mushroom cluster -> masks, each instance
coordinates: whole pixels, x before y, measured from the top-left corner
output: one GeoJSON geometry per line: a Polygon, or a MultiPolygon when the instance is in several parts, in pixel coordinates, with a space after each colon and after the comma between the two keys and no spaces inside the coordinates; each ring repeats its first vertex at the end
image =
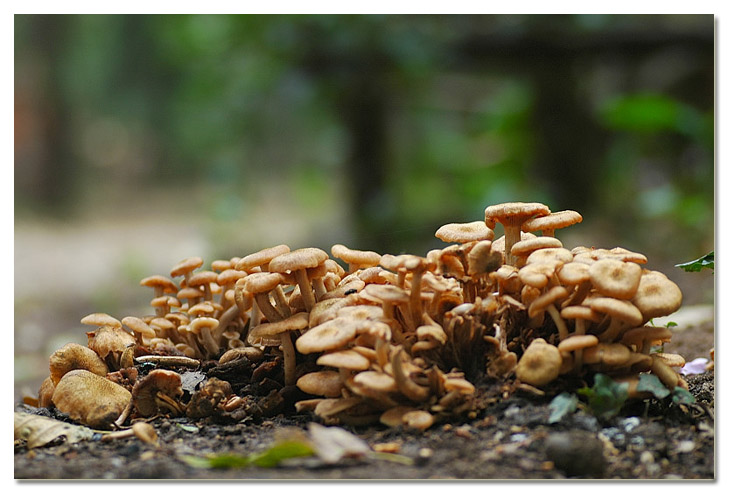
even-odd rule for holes
{"type": "MultiPolygon", "coordinates": [[[[684,364],[682,357],[661,352],[661,344],[672,338],[670,329],[650,326],[651,319],[677,311],[681,303],[681,290],[662,273],[644,268],[646,256],[625,249],[565,248],[554,232],[583,220],[575,211],[554,212],[541,203],[506,203],[487,207],[484,220],[443,225],[434,234],[448,246],[430,251],[425,256],[380,254],[335,244],[329,252],[313,247],[292,250],[284,244],[241,257],[213,261],[208,271],[199,257],[187,258],[173,267],[169,276],[156,275],[143,279],[139,284],[153,289],[152,315],[117,319],[102,313],[89,314],[81,322],[96,327],[88,335],[88,347],[70,343],[50,356],[50,375],[39,391],[39,404],[74,409],[58,401],[53,390],[65,385],[64,377],[74,370],[85,370],[85,380],[114,382],[123,392],[112,410],[91,418],[96,425],[122,424],[127,418],[171,414],[198,418],[241,407],[250,388],[233,389],[229,383],[210,376],[189,399],[182,395],[180,374],[166,369],[136,371],[143,362],[161,368],[230,368],[244,361],[254,378],[269,372],[267,389],[295,389],[295,410],[310,411],[327,423],[365,424],[374,422],[423,429],[446,418],[474,412],[476,381],[485,376],[502,381],[516,376],[515,384],[542,388],[564,375],[588,377],[597,371],[634,384],[640,373],[653,373],[668,387],[687,386],[674,369],[684,364]],[[503,225],[505,235],[495,240],[496,223],[503,225]]],[[[75,372],[75,383],[83,383],[75,372]]]]}

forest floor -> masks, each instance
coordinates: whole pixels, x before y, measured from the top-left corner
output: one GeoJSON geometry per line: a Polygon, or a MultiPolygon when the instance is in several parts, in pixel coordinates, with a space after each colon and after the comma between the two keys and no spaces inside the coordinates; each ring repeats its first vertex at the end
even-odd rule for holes
{"type": "MultiPolygon", "coordinates": [[[[477,385],[477,403],[482,404],[474,418],[435,425],[423,432],[382,426],[342,427],[366,443],[372,451],[387,451],[398,456],[360,455],[327,462],[315,456],[289,459],[274,468],[255,467],[216,469],[189,462],[190,456],[202,459],[207,455],[236,454],[242,456],[264,451],[282,439],[306,437],[309,423],[317,420],[309,413],[282,414],[230,424],[216,424],[209,420],[195,421],[185,418],[157,418],[152,423],[160,439],[157,446],[132,438],[104,442],[91,440],[30,449],[20,441],[15,446],[14,467],[15,479],[303,479],[316,480],[343,479],[492,479],[508,480],[581,478],[620,479],[715,479],[714,372],[686,376],[695,404],[681,405],[666,399],[627,402],[618,416],[602,421],[582,408],[551,424],[549,402],[562,385],[558,382],[542,397],[520,391],[499,399],[499,384],[487,379],[477,385]]],[[[689,310],[673,315],[679,325],[673,328],[676,337],[666,350],[679,353],[689,360],[707,355],[714,342],[714,322],[710,319],[697,326],[699,312],[686,315],[689,310]]],[[[15,410],[54,416],[55,412],[17,404],[15,410]]]]}

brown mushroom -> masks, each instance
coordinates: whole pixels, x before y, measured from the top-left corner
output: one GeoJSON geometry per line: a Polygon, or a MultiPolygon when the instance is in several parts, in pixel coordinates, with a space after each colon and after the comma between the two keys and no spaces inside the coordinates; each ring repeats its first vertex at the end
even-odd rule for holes
{"type": "Polygon", "coordinates": [[[325,370],[323,371],[317,371],[308,373],[300,377],[296,382],[297,387],[304,392],[313,395],[322,396],[330,398],[340,397],[344,384],[339,373],[331,370],[325,370]]]}
{"type": "Polygon", "coordinates": [[[635,263],[625,262],[610,258],[605,258],[597,261],[589,266],[589,275],[594,288],[602,295],[617,299],[631,299],[635,294],[638,288],[642,272],[641,267],[635,263]]]}
{"type": "Polygon", "coordinates": [[[451,223],[443,225],[436,232],[434,236],[447,243],[465,243],[475,241],[492,240],[494,237],[494,231],[486,225],[483,221],[476,221],[465,223],[451,223]]]}
{"type": "Polygon", "coordinates": [[[644,270],[641,277],[636,293],[631,300],[639,310],[643,316],[643,322],[647,322],[653,318],[669,315],[678,310],[682,302],[682,293],[678,286],[670,280],[661,272],[649,270],[644,270]]]}
{"type": "Polygon", "coordinates": [[[211,357],[217,356],[220,351],[220,348],[212,336],[212,332],[215,331],[219,324],[217,319],[209,317],[199,317],[192,320],[188,326],[189,331],[194,334],[207,352],[208,356],[211,357]]]}
{"type": "Polygon", "coordinates": [[[200,267],[203,263],[203,259],[196,256],[187,258],[181,261],[172,268],[170,274],[174,278],[179,276],[183,276],[185,281],[185,286],[188,286],[187,282],[188,282],[190,275],[195,269],[200,267]]]}
{"type": "Polygon", "coordinates": [[[120,322],[120,327],[101,327],[94,331],[87,332],[88,342],[88,347],[96,353],[107,365],[112,372],[120,369],[121,357],[128,348],[136,345],[135,337],[123,329],[120,322]]]}
{"type": "Polygon", "coordinates": [[[62,377],[70,371],[77,369],[83,369],[100,376],[104,376],[109,372],[108,367],[104,361],[91,349],[76,343],[68,343],[56,351],[51,355],[49,360],[50,378],[54,385],[58,384],[62,377]]]}
{"type": "Polygon", "coordinates": [[[531,232],[542,231],[543,236],[551,237],[555,237],[555,230],[563,228],[582,222],[582,215],[576,211],[570,210],[563,210],[565,211],[553,212],[548,215],[531,219],[524,222],[521,229],[526,232],[531,232]]]}
{"type": "Polygon", "coordinates": [[[311,311],[316,301],[306,269],[315,267],[323,263],[329,256],[323,250],[316,248],[303,248],[279,255],[272,259],[269,264],[269,270],[278,273],[282,273],[291,272],[295,277],[307,312],[311,311]]]}
{"type": "Polygon", "coordinates": [[[147,417],[167,413],[178,415],[182,413],[182,407],[176,399],[182,395],[182,380],[179,374],[171,370],[154,369],[148,375],[138,380],[133,387],[131,397],[134,406],[140,416],[147,417]]]}
{"type": "Polygon", "coordinates": [[[635,327],[642,323],[642,317],[640,312],[630,301],[605,297],[597,297],[591,299],[588,305],[595,311],[599,312],[606,315],[611,319],[608,328],[598,336],[601,342],[612,342],[626,329],[635,327]]]}
{"type": "Polygon", "coordinates": [[[281,346],[284,357],[285,385],[294,385],[296,381],[296,354],[290,333],[308,328],[309,322],[309,317],[308,313],[297,313],[286,319],[274,322],[260,324],[249,332],[248,339],[250,343],[255,343],[259,339],[273,338],[279,341],[281,346]]]}
{"type": "Polygon", "coordinates": [[[550,214],[550,210],[547,206],[540,203],[533,203],[512,202],[489,206],[485,210],[485,223],[490,229],[494,229],[496,223],[500,223],[504,226],[505,236],[505,260],[507,264],[513,265],[517,262],[511,251],[513,245],[521,240],[521,227],[524,222],[535,216],[544,216],[550,214]]]}
{"type": "Polygon", "coordinates": [[[364,268],[374,267],[377,266],[380,261],[381,255],[373,251],[364,251],[351,249],[341,244],[334,244],[330,250],[333,256],[342,260],[348,264],[348,268],[347,273],[350,274],[364,268]]]}
{"type": "Polygon", "coordinates": [[[285,317],[271,303],[269,295],[276,287],[283,282],[283,276],[279,273],[260,272],[249,274],[244,280],[243,284],[243,289],[252,294],[257,304],[259,311],[266,317],[269,322],[281,321],[285,317]]]}
{"type": "Polygon", "coordinates": [[[557,347],[547,343],[544,339],[539,338],[532,341],[519,360],[515,369],[516,375],[519,380],[530,385],[538,387],[545,385],[557,378],[562,364],[562,358],[560,352],[557,347]]]}
{"type": "Polygon", "coordinates": [[[130,402],[131,398],[130,392],[123,387],[105,378],[84,369],[78,369],[67,372],[56,385],[52,398],[52,402],[58,410],[68,415],[73,420],[98,429],[110,429],[115,421],[130,402]]]}

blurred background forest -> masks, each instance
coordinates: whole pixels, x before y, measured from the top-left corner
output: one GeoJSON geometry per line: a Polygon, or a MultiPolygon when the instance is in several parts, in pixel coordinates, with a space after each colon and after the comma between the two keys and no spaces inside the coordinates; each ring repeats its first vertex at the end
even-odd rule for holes
{"type": "Polygon", "coordinates": [[[14,168],[15,272],[15,391],[34,394],[47,372],[49,354],[67,342],[86,342],[80,319],[91,312],[106,312],[118,317],[147,314],[150,294],[137,283],[148,274],[165,274],[182,258],[198,254],[207,261],[244,255],[275,244],[326,249],[336,242],[360,249],[421,255],[444,244],[432,235],[443,223],[481,220],[485,206],[506,201],[541,201],[552,208],[581,211],[585,221],[559,235],[565,246],[625,247],[648,255],[648,268],[663,270],[682,287],[686,304],[714,303],[713,273],[684,273],[673,265],[699,257],[714,248],[714,173],[715,29],[713,15],[312,15],[308,16],[122,15],[15,15],[15,163],[14,168]]]}

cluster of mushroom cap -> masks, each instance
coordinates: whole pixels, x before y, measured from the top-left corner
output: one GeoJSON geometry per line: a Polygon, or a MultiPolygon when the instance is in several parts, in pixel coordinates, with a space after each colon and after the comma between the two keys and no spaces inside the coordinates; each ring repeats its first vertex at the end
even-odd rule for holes
{"type": "Polygon", "coordinates": [[[555,231],[583,220],[576,211],[552,212],[541,203],[507,203],[486,208],[484,220],[443,225],[435,236],[450,245],[430,251],[424,256],[381,254],[335,245],[329,250],[336,262],[325,251],[313,247],[293,250],[282,244],[246,256],[213,261],[209,270],[203,270],[201,257],[186,258],[172,268],[170,277],[157,275],[143,279],[140,284],[153,289],[152,315],[117,319],[99,312],[81,321],[97,327],[89,333],[88,347],[70,343],[51,357],[51,375],[40,391],[40,405],[57,404],[54,390],[66,372],[81,369],[106,381],[120,381],[113,373],[127,373],[127,387],[114,412],[104,412],[95,424],[106,424],[117,413],[116,424],[131,413],[144,417],[164,413],[200,417],[216,409],[232,410],[244,401],[223,384],[213,382],[186,404],[181,403],[180,376],[173,371],[156,370],[137,380],[131,369],[147,355],[172,357],[191,366],[213,359],[222,364],[244,358],[257,361],[277,358],[284,364],[282,386],[295,386],[310,397],[296,403],[297,410],[311,410],[325,422],[358,424],[375,422],[424,429],[442,419],[473,412],[475,388],[471,381],[484,373],[501,380],[514,374],[521,383],[540,388],[567,374],[578,375],[600,371],[630,382],[643,372],[655,373],[667,386],[686,386],[673,369],[684,364],[679,356],[656,352],[655,345],[670,339],[670,329],[647,326],[652,318],[673,313],[681,303],[681,291],[664,274],[643,268],[647,257],[621,248],[601,249],[578,247],[568,251],[555,236],[555,231]],[[496,223],[504,225],[505,236],[494,240],[496,223]],[[144,381],[166,383],[156,388],[143,388],[144,381]]]}

